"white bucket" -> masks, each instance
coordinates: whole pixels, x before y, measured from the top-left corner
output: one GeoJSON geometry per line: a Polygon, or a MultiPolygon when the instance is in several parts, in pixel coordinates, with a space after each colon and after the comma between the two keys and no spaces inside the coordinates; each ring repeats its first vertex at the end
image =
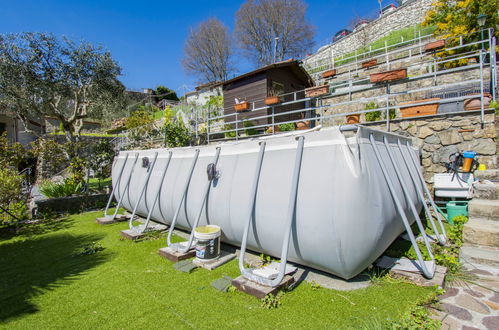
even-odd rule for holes
{"type": "Polygon", "coordinates": [[[196,227],[194,233],[194,237],[197,241],[195,249],[196,249],[196,258],[201,261],[211,261],[217,259],[220,255],[220,242],[221,230],[219,226],[213,225],[205,225],[207,226],[196,227]]]}

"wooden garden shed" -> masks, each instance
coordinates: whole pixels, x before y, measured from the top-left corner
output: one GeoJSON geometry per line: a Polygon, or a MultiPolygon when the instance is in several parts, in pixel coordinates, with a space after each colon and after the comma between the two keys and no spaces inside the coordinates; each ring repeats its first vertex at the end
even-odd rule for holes
{"type": "MultiPolygon", "coordinates": [[[[246,109],[238,111],[238,120],[249,120],[254,125],[265,125],[272,124],[272,117],[265,118],[253,119],[252,118],[285,112],[293,110],[304,109],[309,106],[307,101],[302,101],[294,103],[282,104],[288,102],[293,102],[295,98],[294,92],[296,92],[296,100],[304,99],[304,89],[313,85],[311,77],[308,74],[295,60],[288,60],[268,65],[226,81],[222,84],[224,99],[224,115],[236,113],[236,102],[245,103],[246,109]],[[266,97],[275,95],[279,96],[279,103],[272,105],[266,105],[265,101],[266,97]]],[[[274,123],[297,119],[307,115],[300,113],[276,116],[274,123]]],[[[235,121],[235,116],[230,116],[225,118],[225,122],[231,122],[235,121]]]]}

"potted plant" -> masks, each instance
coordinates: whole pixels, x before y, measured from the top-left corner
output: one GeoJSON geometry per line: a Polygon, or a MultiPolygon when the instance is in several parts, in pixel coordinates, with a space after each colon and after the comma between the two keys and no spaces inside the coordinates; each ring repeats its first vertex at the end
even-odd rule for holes
{"type": "Polygon", "coordinates": [[[266,133],[269,134],[276,133],[274,132],[279,132],[280,130],[279,131],[279,126],[275,125],[277,126],[270,126],[266,129],[266,133]]]}
{"type": "Polygon", "coordinates": [[[330,69],[332,70],[328,70],[322,73],[322,77],[325,79],[330,78],[336,75],[337,72],[336,69],[330,69]]]}
{"type": "Polygon", "coordinates": [[[363,62],[362,63],[362,68],[369,68],[374,66],[377,65],[377,59],[373,59],[363,62]]]}
{"type": "Polygon", "coordinates": [[[444,39],[440,39],[426,44],[424,48],[425,51],[428,52],[432,51],[445,47],[445,41],[444,39]]]}
{"type": "Polygon", "coordinates": [[[264,101],[266,105],[273,105],[278,104],[282,102],[281,98],[276,90],[272,88],[271,87],[268,91],[268,95],[265,99],[264,101]]]}
{"type": "Polygon", "coordinates": [[[360,122],[360,114],[349,114],[351,115],[347,115],[346,118],[347,124],[356,124],[360,122]]]}
{"type": "MultiPolygon", "coordinates": [[[[310,120],[303,120],[296,123],[296,129],[298,130],[302,130],[309,129],[310,127],[310,120]]],[[[301,119],[305,119],[305,117],[304,113],[301,113],[301,119]]]]}
{"type": "Polygon", "coordinates": [[[245,100],[243,101],[236,101],[235,105],[234,106],[235,111],[239,112],[249,110],[249,102],[245,100]]]}
{"type": "Polygon", "coordinates": [[[428,115],[432,115],[436,114],[439,106],[439,102],[440,98],[431,98],[429,99],[425,99],[414,101],[403,102],[399,104],[401,113],[403,118],[410,117],[423,116],[428,115]],[[427,104],[419,104],[421,103],[427,103],[427,104]],[[427,102],[432,102],[428,103],[427,102]]]}
{"type": "Polygon", "coordinates": [[[401,69],[393,70],[370,74],[370,82],[373,83],[392,81],[403,79],[407,77],[407,70],[408,69],[405,68],[401,69]]]}
{"type": "MultiPolygon", "coordinates": [[[[477,95],[477,97],[469,99],[464,100],[464,109],[468,111],[475,110],[480,110],[481,108],[481,99],[480,94],[474,94],[472,95],[477,95]]],[[[491,100],[492,100],[491,95],[490,93],[484,93],[484,105],[483,103],[484,109],[485,109],[489,108],[491,100]]]]}
{"type": "Polygon", "coordinates": [[[316,86],[305,89],[305,93],[306,97],[316,97],[328,94],[329,92],[329,85],[327,84],[323,84],[325,85],[316,86]]]}

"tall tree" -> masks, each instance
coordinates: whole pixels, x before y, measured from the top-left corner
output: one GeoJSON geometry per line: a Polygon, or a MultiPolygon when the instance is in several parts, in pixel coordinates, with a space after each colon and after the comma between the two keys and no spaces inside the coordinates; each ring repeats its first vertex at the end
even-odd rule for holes
{"type": "Polygon", "coordinates": [[[258,65],[264,65],[271,64],[274,60],[275,38],[279,38],[277,42],[276,57],[276,61],[280,61],[288,57],[300,57],[310,50],[314,43],[313,39],[315,32],[313,26],[306,21],[305,16],[307,5],[301,0],[247,0],[236,13],[236,24],[235,33],[239,43],[248,58],[252,60],[258,65]]]}
{"type": "Polygon", "coordinates": [[[85,118],[91,118],[98,119],[105,114],[120,100],[124,92],[124,86],[119,82],[118,77],[121,73],[121,69],[112,58],[109,52],[85,42],[76,43],[66,38],[59,39],[50,34],[38,33],[0,34],[0,104],[13,111],[26,128],[29,120],[37,119],[41,120],[46,116],[56,117],[61,123],[68,142],[76,142],[79,137],[85,118]]]}
{"type": "Polygon", "coordinates": [[[172,90],[164,86],[161,85],[156,87],[155,94],[157,100],[160,101],[164,99],[169,100],[178,101],[179,99],[175,91],[172,90]]]}
{"type": "Polygon", "coordinates": [[[186,71],[198,77],[199,82],[208,82],[223,81],[227,79],[232,70],[231,59],[232,51],[230,35],[228,29],[222,22],[215,18],[210,18],[191,31],[186,41],[182,63],[186,71]]]}

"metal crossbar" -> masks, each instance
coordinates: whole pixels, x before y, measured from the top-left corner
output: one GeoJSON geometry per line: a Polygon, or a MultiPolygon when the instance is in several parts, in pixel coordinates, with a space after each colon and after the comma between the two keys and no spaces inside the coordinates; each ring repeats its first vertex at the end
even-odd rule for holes
{"type": "MultiPolygon", "coordinates": [[[[241,263],[240,268],[244,276],[250,280],[266,286],[276,287],[281,283],[285,275],[287,261],[289,249],[289,244],[293,221],[295,218],[295,214],[298,188],[304,145],[305,136],[297,136],[298,143],[296,153],[295,164],[292,179],[290,195],[288,206],[288,211],[286,221],[284,228],[284,234],[281,253],[279,269],[277,277],[273,279],[268,279],[253,273],[251,269],[247,270],[241,269],[241,263]]],[[[247,237],[247,232],[249,228],[249,222],[246,223],[245,234],[247,237]]],[[[242,254],[240,257],[240,264],[243,259],[242,254]]]]}
{"type": "MultiPolygon", "coordinates": [[[[162,173],[161,179],[160,179],[157,191],[156,191],[152,206],[149,210],[146,220],[145,224],[146,228],[149,222],[153,211],[159,198],[161,190],[163,186],[163,184],[172,156],[173,152],[169,150],[169,155],[166,161],[165,167],[162,173]]],[[[159,205],[159,208],[161,208],[161,205],[159,205]]]]}
{"type": "Polygon", "coordinates": [[[119,199],[114,213],[112,217],[112,219],[115,219],[121,205],[123,199],[125,195],[125,193],[128,195],[130,181],[134,171],[139,155],[139,153],[135,153],[135,158],[128,176],[127,179],[124,190],[119,199]]]}
{"type": "Polygon", "coordinates": [[[136,226],[138,227],[133,226],[133,223],[134,219],[138,206],[140,203],[148,186],[149,180],[151,175],[153,171],[157,160],[158,154],[158,152],[155,152],[154,157],[152,164],[148,164],[147,167],[147,174],[141,189],[140,194],[134,206],[132,214],[129,221],[129,226],[130,230],[132,230],[138,233],[143,233],[147,228],[149,221],[145,221],[147,222],[142,226],[136,226]]]}
{"type": "Polygon", "coordinates": [[[442,219],[438,211],[438,209],[433,199],[422,174],[418,169],[415,152],[411,150],[411,148],[408,141],[407,143],[406,141],[406,149],[409,154],[409,155],[414,167],[415,167],[420,181],[427,197],[433,209],[435,215],[439,224],[439,226],[443,235],[446,236],[446,232],[443,223],[442,219]]]}
{"type": "Polygon", "coordinates": [[[175,248],[179,249],[179,243],[172,244],[171,241],[171,236],[175,227],[182,205],[185,199],[193,173],[200,151],[199,149],[196,149],[194,155],[188,174],[181,197],[181,199],[178,205],[171,223],[168,234],[167,239],[167,243],[168,247],[175,248]]]}
{"type": "Polygon", "coordinates": [[[109,217],[109,215],[107,213],[109,209],[111,203],[114,196],[114,193],[115,191],[119,186],[121,182],[121,178],[125,167],[129,157],[129,153],[126,153],[126,156],[122,166],[119,172],[116,183],[113,188],[111,192],[107,203],[104,212],[104,217],[109,217]]]}
{"type": "MultiPolygon", "coordinates": [[[[199,223],[205,205],[207,201],[208,196],[212,182],[217,177],[210,177],[208,174],[208,180],[206,184],[204,193],[201,205],[198,214],[194,223],[191,229],[191,231],[187,245],[181,246],[178,250],[179,252],[184,253],[188,251],[191,248],[194,237],[194,233],[199,223]]],[[[219,157],[221,149],[220,147],[217,147],[214,157],[211,163],[216,167],[219,157]]]]}
{"type": "Polygon", "coordinates": [[[376,157],[386,181],[390,192],[399,214],[402,220],[403,224],[416,253],[419,265],[422,270],[423,274],[428,278],[433,278],[434,273],[435,269],[429,270],[428,269],[425,262],[418,245],[415,237],[413,233],[409,222],[395,189],[394,185],[386,167],[386,165],[382,158],[379,150],[373,135],[371,132],[369,139],[370,139],[370,143],[373,148],[376,157]]]}

